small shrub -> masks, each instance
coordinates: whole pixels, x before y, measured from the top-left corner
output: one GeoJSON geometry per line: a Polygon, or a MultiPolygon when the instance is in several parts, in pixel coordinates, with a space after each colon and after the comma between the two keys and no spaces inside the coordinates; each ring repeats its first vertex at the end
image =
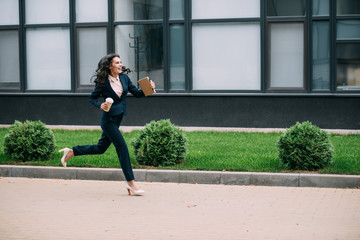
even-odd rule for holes
{"type": "Polygon", "coordinates": [[[46,128],[45,124],[40,121],[28,121],[28,120],[23,123],[17,121],[10,127],[10,131],[5,135],[4,142],[4,150],[5,154],[9,155],[11,159],[25,161],[46,160],[50,158],[56,147],[55,141],[53,133],[50,129],[46,128]]]}
{"type": "Polygon", "coordinates": [[[146,125],[144,129],[140,131],[140,135],[132,143],[134,150],[135,157],[140,164],[150,166],[171,166],[179,163],[185,159],[186,153],[186,146],[187,140],[185,134],[182,130],[171,123],[169,119],[165,120],[153,121],[146,125]]]}
{"type": "Polygon", "coordinates": [[[301,123],[297,123],[285,132],[280,138],[278,142],[279,156],[282,161],[284,166],[292,170],[303,170],[312,171],[322,169],[331,163],[333,155],[333,147],[329,140],[328,133],[313,125],[309,121],[301,123]]]}

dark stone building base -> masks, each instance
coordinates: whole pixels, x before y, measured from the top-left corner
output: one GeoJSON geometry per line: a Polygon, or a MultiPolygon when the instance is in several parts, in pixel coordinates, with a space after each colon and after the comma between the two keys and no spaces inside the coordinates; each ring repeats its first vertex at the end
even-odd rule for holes
{"type": "MultiPolygon", "coordinates": [[[[288,128],[297,122],[310,121],[321,128],[328,129],[360,129],[360,97],[344,95],[284,95],[240,94],[228,95],[188,94],[178,95],[157,94],[146,98],[138,99],[130,96],[127,98],[128,116],[124,118],[122,126],[142,126],[152,120],[169,119],[175,124],[180,126],[223,127],[280,128],[288,128]]],[[[88,101],[88,94],[0,94],[0,107],[1,111],[0,124],[11,124],[16,120],[22,121],[29,120],[40,120],[49,125],[98,125],[101,111],[92,106],[88,101]]]]}

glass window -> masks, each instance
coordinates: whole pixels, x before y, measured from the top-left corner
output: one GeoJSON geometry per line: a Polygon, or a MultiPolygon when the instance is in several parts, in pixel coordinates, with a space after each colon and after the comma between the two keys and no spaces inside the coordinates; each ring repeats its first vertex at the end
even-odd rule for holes
{"type": "Polygon", "coordinates": [[[15,25],[19,24],[19,10],[18,1],[10,0],[1,0],[0,3],[0,25],[15,25]]]}
{"type": "Polygon", "coordinates": [[[79,22],[107,22],[108,20],[108,0],[76,0],[76,21],[79,22]]]}
{"type": "Polygon", "coordinates": [[[90,81],[97,67],[97,65],[101,58],[107,54],[107,35],[106,28],[99,28],[78,28],[77,31],[78,40],[77,45],[77,53],[78,55],[77,60],[78,80],[77,87],[88,87],[94,84],[90,81]]]}
{"type": "Polygon", "coordinates": [[[218,24],[194,24],[192,30],[193,73],[193,90],[260,90],[260,27],[259,23],[220,23],[218,24]]]}
{"type": "Polygon", "coordinates": [[[360,43],[342,43],[337,45],[337,90],[360,90],[360,43]]]}
{"type": "Polygon", "coordinates": [[[330,85],[330,42],[329,21],[317,21],[313,23],[313,50],[312,54],[313,64],[313,83],[312,88],[315,90],[329,89],[330,85]]]}
{"type": "Polygon", "coordinates": [[[305,16],[306,2],[306,0],[275,0],[277,1],[271,0],[267,0],[267,16],[305,16]]]}
{"type": "Polygon", "coordinates": [[[170,26],[170,90],[185,90],[185,43],[184,24],[175,24],[170,26]]]}
{"type": "Polygon", "coordinates": [[[316,16],[329,16],[329,0],[313,0],[313,15],[316,16]]]}
{"type": "Polygon", "coordinates": [[[250,0],[252,1],[244,0],[225,0],[221,1],[215,0],[192,0],[192,18],[195,19],[221,18],[235,18],[256,17],[260,17],[260,0],[250,0]]]}
{"type": "Polygon", "coordinates": [[[20,80],[19,69],[19,47],[18,30],[2,30],[0,33],[0,73],[1,71],[0,78],[0,88],[12,88],[19,89],[20,85],[19,84],[20,80]]]}
{"type": "Polygon", "coordinates": [[[270,79],[270,88],[304,88],[304,23],[271,23],[269,26],[269,31],[270,35],[269,40],[269,49],[270,71],[269,75],[270,79]]]}
{"type": "Polygon", "coordinates": [[[340,20],[338,21],[337,22],[337,38],[338,40],[343,39],[360,39],[360,20],[340,20]]]}
{"type": "Polygon", "coordinates": [[[184,19],[184,0],[170,0],[169,3],[169,19],[173,20],[178,19],[184,19]]]}
{"type": "Polygon", "coordinates": [[[360,1],[358,0],[337,0],[337,15],[347,15],[356,14],[360,14],[360,1]]]}
{"type": "Polygon", "coordinates": [[[147,20],[162,19],[163,17],[163,0],[125,0],[127,1],[121,0],[115,0],[115,21],[143,20],[147,20]]]}
{"type": "Polygon", "coordinates": [[[137,80],[147,76],[156,83],[157,90],[164,89],[163,44],[163,29],[162,24],[147,24],[145,25],[120,25],[115,27],[115,47],[116,51],[120,56],[124,65],[134,71],[130,76],[134,84],[137,80]]]}
{"type": "Polygon", "coordinates": [[[35,28],[26,30],[26,52],[27,60],[26,58],[27,70],[27,90],[71,90],[70,57],[70,45],[69,28],[35,28]]]}
{"type": "Polygon", "coordinates": [[[25,0],[26,19],[26,23],[29,24],[57,23],[69,23],[69,0],[51,0],[53,1],[45,0],[25,0]]]}

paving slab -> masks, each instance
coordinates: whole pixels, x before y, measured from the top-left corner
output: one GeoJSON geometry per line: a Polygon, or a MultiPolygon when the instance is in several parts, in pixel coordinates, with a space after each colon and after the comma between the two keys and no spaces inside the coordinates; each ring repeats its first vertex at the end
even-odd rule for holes
{"type": "Polygon", "coordinates": [[[124,181],[75,180],[1,177],[0,182],[0,239],[12,240],[17,239],[75,240],[150,239],[177,239],[218,240],[257,239],[300,240],[304,239],[331,240],[360,240],[360,189],[351,189],[251,186],[172,183],[146,182],[138,182],[138,185],[146,191],[145,197],[128,196],[124,181]]]}

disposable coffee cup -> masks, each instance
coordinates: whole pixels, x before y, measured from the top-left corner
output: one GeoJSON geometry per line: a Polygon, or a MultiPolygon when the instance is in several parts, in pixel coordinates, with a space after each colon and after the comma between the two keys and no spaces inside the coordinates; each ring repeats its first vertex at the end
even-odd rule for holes
{"type": "Polygon", "coordinates": [[[104,111],[109,112],[110,109],[113,103],[114,102],[112,98],[106,98],[105,100],[106,104],[107,102],[108,108],[104,111]]]}

